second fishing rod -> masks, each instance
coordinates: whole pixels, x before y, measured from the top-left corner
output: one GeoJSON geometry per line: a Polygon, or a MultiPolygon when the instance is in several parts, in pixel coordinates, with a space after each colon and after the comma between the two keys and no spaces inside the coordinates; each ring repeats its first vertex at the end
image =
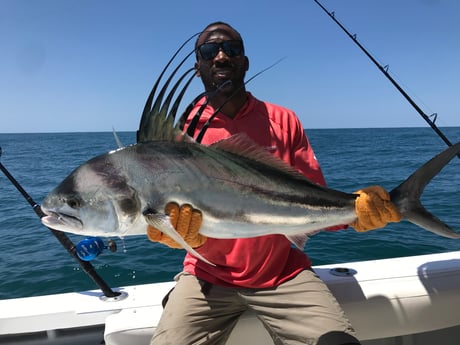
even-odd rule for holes
{"type": "MultiPolygon", "coordinates": [[[[411,105],[419,114],[430,126],[436,133],[448,146],[452,146],[453,144],[435,124],[436,116],[434,121],[425,113],[395,80],[391,76],[388,72],[387,68],[382,66],[363,46],[357,39],[356,35],[352,35],[335,17],[335,13],[329,11],[317,0],[313,0],[347,35],[364,53],[377,67],[396,88],[411,105]]],[[[460,159],[460,154],[456,156],[460,159]]]]}

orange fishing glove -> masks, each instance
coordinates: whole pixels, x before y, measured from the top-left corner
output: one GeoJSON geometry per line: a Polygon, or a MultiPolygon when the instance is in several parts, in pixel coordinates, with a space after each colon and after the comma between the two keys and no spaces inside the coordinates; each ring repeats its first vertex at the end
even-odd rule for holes
{"type": "MultiPolygon", "coordinates": [[[[165,206],[165,213],[169,215],[171,223],[176,230],[192,248],[198,247],[205,243],[207,237],[198,233],[202,222],[202,213],[188,204],[184,204],[179,207],[178,203],[171,202],[165,206]]],[[[173,248],[183,248],[168,236],[159,230],[149,225],[148,224],[147,234],[150,241],[159,242],[173,248]]]]}
{"type": "Polygon", "coordinates": [[[402,216],[394,204],[391,202],[389,193],[383,188],[379,186],[371,186],[355,192],[355,194],[359,194],[355,202],[355,208],[357,216],[357,220],[350,224],[356,231],[363,232],[384,227],[389,222],[399,222],[402,218],[402,216]]]}

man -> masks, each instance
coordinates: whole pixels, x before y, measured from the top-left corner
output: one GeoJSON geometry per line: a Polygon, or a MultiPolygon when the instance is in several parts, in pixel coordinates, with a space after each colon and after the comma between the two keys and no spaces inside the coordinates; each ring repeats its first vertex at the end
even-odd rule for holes
{"type": "MultiPolygon", "coordinates": [[[[311,262],[306,254],[291,245],[290,241],[283,235],[273,235],[242,239],[218,239],[206,238],[198,233],[202,214],[190,205],[180,205],[169,203],[166,212],[170,215],[172,223],[189,244],[216,266],[208,265],[190,254],[185,255],[184,271],[176,277],[177,283],[170,295],[152,341],[152,345],[224,344],[240,315],[247,309],[252,309],[263,323],[276,344],[298,345],[303,344],[359,344],[353,329],[338,303],[325,285],[311,269],[311,262]]],[[[311,180],[325,186],[325,181],[317,161],[299,120],[292,110],[255,99],[244,87],[244,78],[249,66],[240,34],[227,23],[216,22],[207,26],[199,36],[196,43],[196,75],[201,78],[207,95],[195,105],[186,123],[186,130],[195,137],[201,134],[203,144],[207,145],[243,132],[256,143],[295,168],[311,180]],[[204,108],[195,128],[190,127],[195,115],[204,103],[204,108]],[[216,109],[221,109],[204,132],[200,132],[216,109]]],[[[359,219],[351,225],[358,231],[365,231],[385,226],[388,221],[400,221],[400,215],[391,202],[387,193],[379,186],[363,190],[355,203],[359,219]]],[[[149,227],[148,234],[150,240],[177,247],[176,243],[156,229],[149,227]]]]}

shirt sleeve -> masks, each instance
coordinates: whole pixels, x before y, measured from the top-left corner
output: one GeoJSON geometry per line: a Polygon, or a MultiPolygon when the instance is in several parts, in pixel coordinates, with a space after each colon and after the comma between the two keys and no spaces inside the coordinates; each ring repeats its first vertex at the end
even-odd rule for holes
{"type": "Polygon", "coordinates": [[[295,128],[294,133],[291,139],[292,141],[291,145],[292,149],[291,158],[295,168],[310,180],[322,186],[326,186],[326,182],[318,161],[317,160],[313,150],[301,124],[296,118],[294,128],[295,128]]]}
{"type": "MultiPolygon", "coordinates": [[[[297,122],[295,134],[293,137],[293,160],[295,168],[310,180],[322,186],[326,186],[326,182],[318,161],[302,126],[299,120],[297,122]]],[[[335,231],[347,229],[349,225],[338,225],[324,229],[327,231],[335,231]]]]}

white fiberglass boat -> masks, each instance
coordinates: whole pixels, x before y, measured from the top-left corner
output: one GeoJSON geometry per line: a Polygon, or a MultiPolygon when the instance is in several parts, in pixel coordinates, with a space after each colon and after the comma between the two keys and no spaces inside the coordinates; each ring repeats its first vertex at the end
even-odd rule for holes
{"type": "MultiPolygon", "coordinates": [[[[315,270],[327,284],[345,310],[352,322],[363,345],[430,345],[434,344],[455,345],[460,344],[460,251],[447,253],[320,266],[316,266],[315,270]]],[[[4,300],[0,300],[0,344],[8,345],[61,344],[148,345],[162,311],[161,300],[173,285],[173,281],[124,287],[116,290],[123,293],[118,298],[105,298],[99,290],[4,300]]],[[[273,344],[266,330],[254,315],[248,312],[240,319],[226,345],[244,344],[259,345],[273,344]]]]}

